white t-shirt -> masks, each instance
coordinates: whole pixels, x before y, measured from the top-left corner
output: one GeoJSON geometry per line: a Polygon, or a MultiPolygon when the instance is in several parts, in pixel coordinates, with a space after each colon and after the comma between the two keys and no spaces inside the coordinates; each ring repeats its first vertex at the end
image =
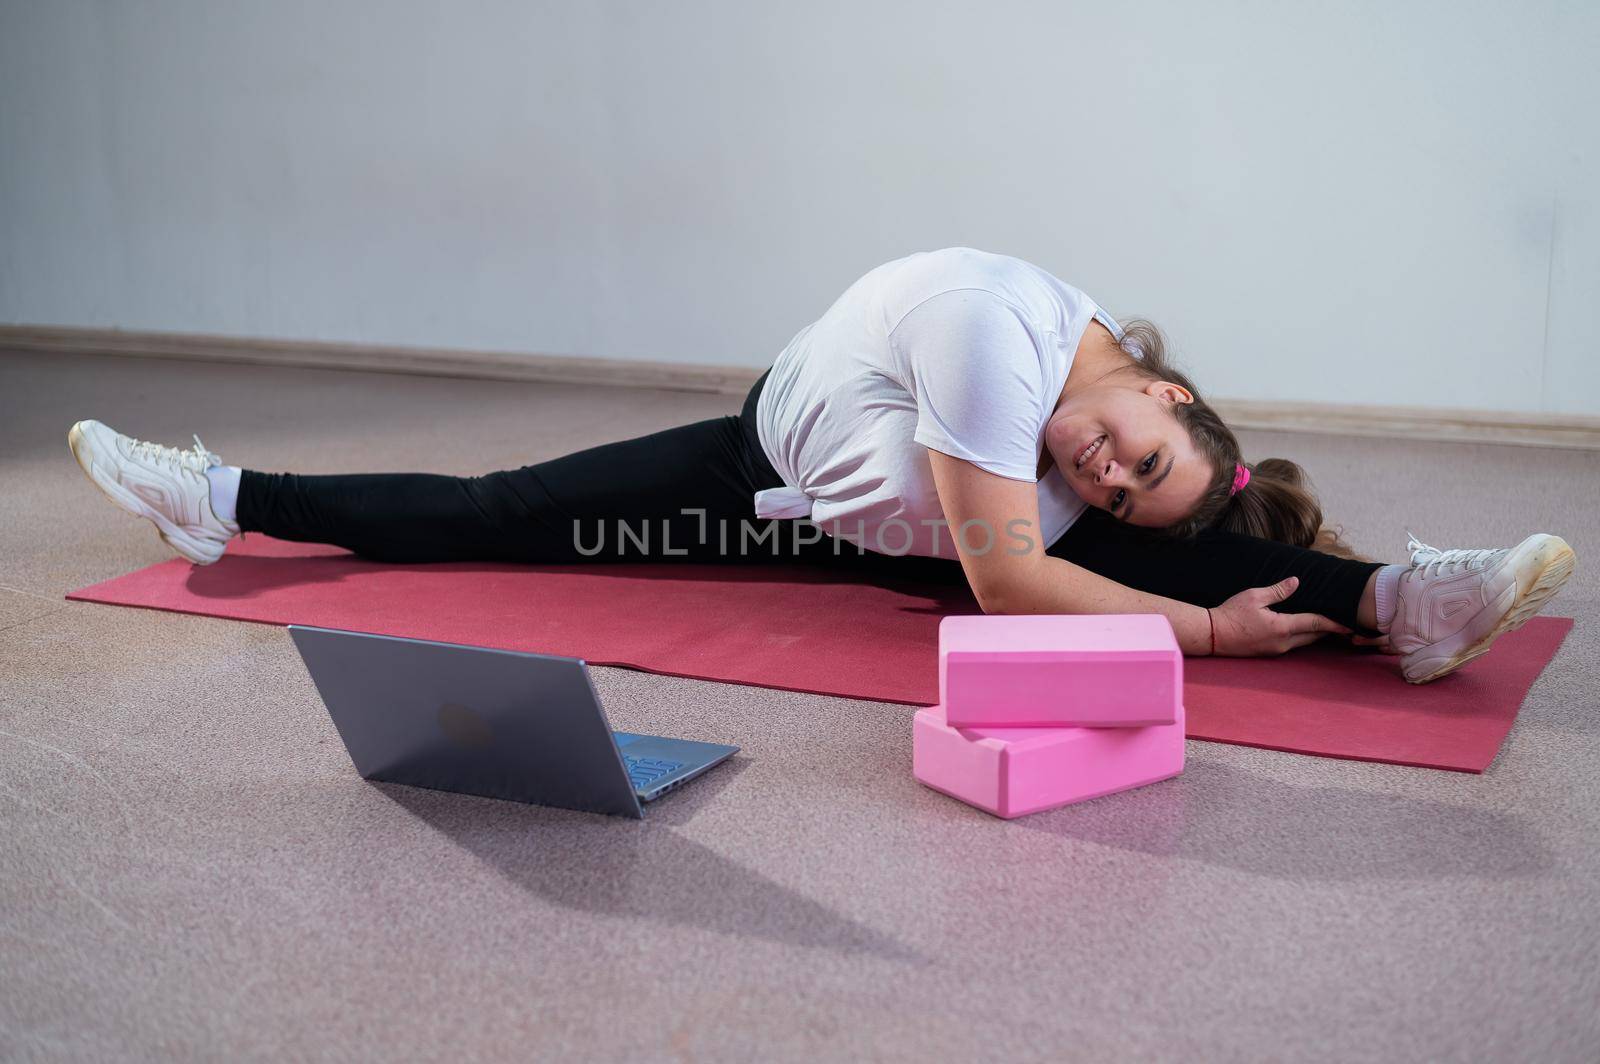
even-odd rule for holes
{"type": "MultiPolygon", "coordinates": [[[[756,494],[758,517],[807,517],[829,534],[883,553],[957,558],[952,529],[945,525],[926,449],[962,458],[1000,476],[1038,484],[1041,528],[1023,533],[1049,546],[1086,508],[1055,467],[1037,478],[1045,425],[1058,400],[1078,345],[1091,320],[1098,319],[1120,340],[1124,330],[1082,292],[1022,259],[957,246],[913,254],[873,269],[849,287],[820,319],[798,332],[777,358],[757,403],[758,432],[764,451],[787,487],[756,494]]],[[[969,529],[967,543],[981,548],[986,533],[969,529]]],[[[997,549],[1017,545],[998,528],[997,549]]]]}

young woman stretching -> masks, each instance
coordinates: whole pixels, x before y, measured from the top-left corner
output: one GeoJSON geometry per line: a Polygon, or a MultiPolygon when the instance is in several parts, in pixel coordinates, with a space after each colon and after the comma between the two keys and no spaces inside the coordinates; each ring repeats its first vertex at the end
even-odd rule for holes
{"type": "Polygon", "coordinates": [[[244,531],[341,546],[365,557],[395,563],[484,560],[536,563],[799,560],[878,573],[963,575],[986,613],[1163,613],[1187,654],[1269,655],[1339,632],[1400,655],[1404,678],[1419,684],[1446,675],[1532,616],[1572,572],[1575,556],[1564,540],[1539,533],[1508,549],[1437,550],[1411,539],[1408,565],[1357,559],[1330,531],[1297,466],[1280,458],[1245,464],[1235,437],[1166,356],[1159,332],[1142,320],[1123,328],[1082,292],[1021,259],[950,247],[886,262],[856,281],[819,320],[799,332],[748,394],[742,412],[594,448],[518,469],[465,478],[417,473],[298,475],[227,467],[198,440],[188,452],[129,438],[94,420],[73,425],[68,441],[81,467],[119,506],[155,522],[164,541],[197,564],[216,562],[231,537],[244,531]]]}

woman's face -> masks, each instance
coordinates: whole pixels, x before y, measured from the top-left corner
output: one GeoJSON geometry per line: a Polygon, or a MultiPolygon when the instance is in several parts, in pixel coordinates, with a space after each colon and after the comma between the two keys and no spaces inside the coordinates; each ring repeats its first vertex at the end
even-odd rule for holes
{"type": "Polygon", "coordinates": [[[1173,404],[1194,401],[1188,390],[1169,382],[1139,382],[1133,386],[1122,384],[1096,384],[1062,400],[1045,427],[1045,442],[1053,460],[1074,492],[1089,503],[1135,525],[1164,528],[1193,514],[1210,483],[1214,472],[1172,413],[1173,404]]]}

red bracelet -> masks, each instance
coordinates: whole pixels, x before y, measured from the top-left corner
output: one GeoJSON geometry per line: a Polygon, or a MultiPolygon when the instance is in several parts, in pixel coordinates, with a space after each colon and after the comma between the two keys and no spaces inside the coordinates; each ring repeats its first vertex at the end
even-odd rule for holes
{"type": "Polygon", "coordinates": [[[1208,621],[1210,626],[1210,652],[1211,656],[1215,656],[1217,652],[1216,645],[1216,637],[1214,621],[1211,609],[1207,608],[1208,621]]]}

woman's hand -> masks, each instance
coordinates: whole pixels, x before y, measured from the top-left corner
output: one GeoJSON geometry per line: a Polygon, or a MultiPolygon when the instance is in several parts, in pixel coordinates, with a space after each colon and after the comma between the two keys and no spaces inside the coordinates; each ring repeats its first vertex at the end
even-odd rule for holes
{"type": "Polygon", "coordinates": [[[1290,597],[1298,585],[1298,578],[1292,576],[1269,587],[1255,588],[1241,592],[1210,611],[1215,631],[1215,653],[1221,656],[1272,656],[1309,643],[1331,633],[1351,634],[1351,630],[1317,613],[1286,614],[1273,611],[1269,607],[1290,597]]]}

